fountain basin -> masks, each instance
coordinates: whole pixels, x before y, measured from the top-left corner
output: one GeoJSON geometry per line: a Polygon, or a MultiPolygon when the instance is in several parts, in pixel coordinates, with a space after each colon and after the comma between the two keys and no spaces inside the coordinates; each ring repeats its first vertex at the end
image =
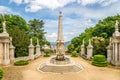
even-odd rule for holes
{"type": "Polygon", "coordinates": [[[58,60],[56,59],[58,58],[54,57],[50,59],[50,63],[58,65],[62,65],[69,64],[70,63],[70,59],[66,57],[64,57],[64,60],[58,60]]]}

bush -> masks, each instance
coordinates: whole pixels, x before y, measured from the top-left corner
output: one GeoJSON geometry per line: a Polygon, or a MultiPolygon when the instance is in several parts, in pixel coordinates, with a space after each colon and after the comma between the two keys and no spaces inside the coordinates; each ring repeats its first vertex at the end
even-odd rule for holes
{"type": "Polygon", "coordinates": [[[76,54],[79,54],[75,51],[72,52],[72,57],[77,57],[78,55],[76,54]]]}
{"type": "Polygon", "coordinates": [[[3,76],[4,73],[2,68],[0,68],[0,80],[4,77],[3,76]]]}
{"type": "Polygon", "coordinates": [[[92,64],[99,67],[103,67],[108,65],[108,64],[104,55],[95,55],[92,61],[92,64]]]}
{"type": "Polygon", "coordinates": [[[19,60],[21,61],[16,61],[14,64],[14,65],[19,66],[27,65],[29,62],[26,60],[19,60]]]}
{"type": "Polygon", "coordinates": [[[44,51],[45,54],[44,57],[50,57],[51,50],[47,50],[49,49],[45,50],[44,51]]]}

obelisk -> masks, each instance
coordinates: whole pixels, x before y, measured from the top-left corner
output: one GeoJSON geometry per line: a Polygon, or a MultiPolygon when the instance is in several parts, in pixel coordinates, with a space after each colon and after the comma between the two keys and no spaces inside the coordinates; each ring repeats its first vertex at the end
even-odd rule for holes
{"type": "Polygon", "coordinates": [[[59,60],[64,60],[64,56],[65,52],[64,46],[63,33],[62,20],[62,12],[60,12],[59,15],[58,28],[58,35],[56,45],[56,50],[57,54],[56,59],[59,60]]]}

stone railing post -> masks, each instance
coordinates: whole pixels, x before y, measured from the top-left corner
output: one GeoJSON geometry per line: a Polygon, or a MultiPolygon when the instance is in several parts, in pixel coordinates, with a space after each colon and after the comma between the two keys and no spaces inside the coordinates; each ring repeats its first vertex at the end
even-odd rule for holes
{"type": "Polygon", "coordinates": [[[14,63],[14,59],[16,59],[14,57],[15,47],[12,45],[10,45],[10,62],[13,63],[14,63]]]}
{"type": "Polygon", "coordinates": [[[10,62],[13,63],[14,63],[15,56],[14,58],[15,47],[12,45],[12,37],[10,37],[10,62]]]}
{"type": "Polygon", "coordinates": [[[29,46],[29,58],[30,60],[34,60],[34,47],[32,43],[32,39],[31,37],[30,42],[31,42],[29,46]]]}
{"type": "Polygon", "coordinates": [[[89,45],[87,47],[87,59],[92,59],[93,53],[93,46],[91,44],[91,40],[89,40],[89,45]]]}
{"type": "Polygon", "coordinates": [[[111,63],[111,56],[112,52],[111,54],[112,50],[111,45],[110,45],[106,47],[107,49],[107,62],[110,63],[111,63]]]}
{"type": "Polygon", "coordinates": [[[37,57],[41,55],[40,51],[40,47],[38,39],[37,40],[36,51],[36,53],[37,57]]]}
{"type": "Polygon", "coordinates": [[[84,39],[83,42],[81,46],[81,55],[82,57],[85,53],[85,50],[84,39]]]}

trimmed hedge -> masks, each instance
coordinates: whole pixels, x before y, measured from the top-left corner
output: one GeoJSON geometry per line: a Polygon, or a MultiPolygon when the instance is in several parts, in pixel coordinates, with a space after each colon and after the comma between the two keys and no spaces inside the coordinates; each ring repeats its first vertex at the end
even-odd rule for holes
{"type": "Polygon", "coordinates": [[[2,68],[0,68],[0,80],[2,80],[3,76],[4,73],[2,68]]]}
{"type": "Polygon", "coordinates": [[[72,52],[72,57],[77,57],[78,55],[79,54],[75,51],[72,52]]]}
{"type": "Polygon", "coordinates": [[[108,65],[106,58],[104,55],[95,55],[92,61],[92,64],[99,67],[103,67],[108,65]]]}
{"type": "Polygon", "coordinates": [[[29,62],[26,60],[19,60],[21,61],[16,61],[14,64],[14,65],[19,66],[27,65],[29,62]]]}
{"type": "Polygon", "coordinates": [[[47,49],[48,50],[44,50],[45,55],[43,56],[46,57],[50,57],[51,50],[47,49]]]}

